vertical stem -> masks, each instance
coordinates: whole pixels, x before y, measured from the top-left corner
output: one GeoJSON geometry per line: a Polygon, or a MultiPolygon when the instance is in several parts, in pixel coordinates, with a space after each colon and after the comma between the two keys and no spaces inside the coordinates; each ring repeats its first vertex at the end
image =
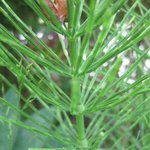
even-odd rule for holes
{"type": "MultiPolygon", "coordinates": [[[[78,137],[77,141],[80,149],[81,148],[86,148],[87,146],[87,144],[85,134],[84,117],[83,113],[84,107],[82,103],[81,96],[80,82],[79,77],[77,77],[75,76],[76,72],[76,68],[79,52],[80,39],[73,36],[75,35],[75,34],[78,30],[80,23],[80,19],[82,12],[84,1],[85,0],[75,0],[76,4],[74,9],[72,5],[73,10],[73,14],[71,15],[70,16],[70,26],[72,30],[71,34],[71,38],[69,39],[70,55],[72,71],[72,75],[73,75],[72,79],[72,83],[71,96],[72,100],[71,107],[71,111],[72,115],[74,115],[76,119],[76,123],[77,139],[78,137]]],[[[71,5],[71,1],[70,4],[68,1],[68,5],[71,5]]]]}
{"type": "Polygon", "coordinates": [[[87,148],[87,141],[85,135],[85,130],[84,119],[84,115],[83,114],[79,114],[77,115],[76,116],[76,124],[78,136],[78,142],[81,148],[87,148]]]}
{"type": "Polygon", "coordinates": [[[70,57],[72,69],[72,74],[74,74],[76,63],[78,55],[77,44],[76,45],[77,40],[73,38],[72,38],[70,39],[69,40],[70,53],[70,57]]]}
{"type": "Polygon", "coordinates": [[[82,104],[81,97],[80,82],[78,77],[72,77],[72,98],[71,111],[74,116],[75,116],[76,120],[76,127],[78,139],[77,140],[78,143],[80,148],[85,148],[87,147],[87,143],[85,135],[85,129],[84,120],[84,116],[82,112],[83,112],[84,108],[82,104]]]}

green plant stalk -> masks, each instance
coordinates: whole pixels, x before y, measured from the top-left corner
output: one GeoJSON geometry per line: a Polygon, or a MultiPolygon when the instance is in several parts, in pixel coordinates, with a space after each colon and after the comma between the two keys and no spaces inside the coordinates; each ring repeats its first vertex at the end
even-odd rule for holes
{"type": "Polygon", "coordinates": [[[74,74],[75,70],[76,61],[77,61],[78,52],[76,42],[77,42],[75,38],[70,38],[72,39],[68,39],[69,43],[70,51],[70,57],[72,70],[72,74],[74,74]]]}
{"type": "Polygon", "coordinates": [[[76,119],[76,125],[77,137],[77,141],[79,145],[80,148],[85,148],[87,147],[87,143],[85,135],[85,129],[84,120],[84,116],[82,112],[83,112],[84,108],[84,105],[83,107],[82,102],[80,96],[81,98],[80,94],[81,95],[80,85],[80,81],[78,77],[72,77],[72,97],[71,112],[75,117],[76,119]]]}
{"type": "Polygon", "coordinates": [[[87,148],[88,146],[88,145],[85,135],[85,130],[84,119],[84,115],[83,114],[80,114],[76,115],[76,125],[78,136],[78,141],[80,148],[87,148]]]}

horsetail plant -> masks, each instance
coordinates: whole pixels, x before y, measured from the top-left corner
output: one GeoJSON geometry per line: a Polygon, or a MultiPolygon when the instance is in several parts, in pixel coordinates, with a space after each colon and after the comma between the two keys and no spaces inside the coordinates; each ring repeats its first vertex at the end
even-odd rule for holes
{"type": "Polygon", "coordinates": [[[46,0],[24,0],[27,5],[36,13],[38,18],[44,22],[44,28],[47,28],[50,33],[54,32],[58,37],[58,46],[53,48],[49,47],[43,39],[39,38],[35,32],[17,15],[5,0],[0,0],[0,12],[14,27],[18,35],[24,37],[25,43],[24,43],[1,23],[0,26],[0,66],[9,70],[16,80],[16,84],[1,71],[0,76],[1,86],[0,110],[0,149],[5,150],[42,150],[42,148],[54,149],[59,148],[71,150],[78,149],[87,149],[91,150],[100,149],[121,150],[125,149],[130,150],[138,149],[143,150],[150,150],[150,74],[149,70],[150,66],[150,49],[149,45],[150,39],[150,11],[141,0],[136,0],[133,2],[125,0],[58,0],[54,1],[46,0]],[[68,86],[67,91],[62,84],[68,86]],[[59,53],[64,54],[62,58],[59,53]]]}

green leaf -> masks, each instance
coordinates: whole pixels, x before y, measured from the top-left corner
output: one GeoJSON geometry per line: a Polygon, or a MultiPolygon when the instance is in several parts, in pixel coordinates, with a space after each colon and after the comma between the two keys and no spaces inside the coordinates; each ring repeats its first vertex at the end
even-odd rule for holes
{"type": "MultiPolygon", "coordinates": [[[[14,150],[26,150],[31,147],[36,147],[40,148],[47,147],[57,147],[59,146],[56,141],[53,141],[49,139],[49,137],[44,136],[40,134],[34,133],[25,129],[19,128],[16,138],[14,146],[14,150]]],[[[51,128],[52,123],[53,125],[54,119],[54,115],[52,110],[51,109],[51,113],[45,108],[44,108],[40,110],[39,111],[34,113],[31,117],[33,118],[41,124],[45,125],[47,128],[51,128]],[[42,116],[48,116],[46,115],[50,116],[48,117],[49,121],[48,121],[41,117],[42,116]],[[40,114],[41,116],[38,115],[40,114]]],[[[44,132],[43,128],[42,128],[36,124],[30,121],[30,119],[26,119],[24,123],[29,126],[31,126],[39,130],[43,130],[44,132]]]]}
{"type": "MultiPolygon", "coordinates": [[[[0,149],[7,150],[11,150],[13,146],[13,144],[15,140],[17,130],[16,126],[10,123],[5,122],[4,123],[2,119],[0,122],[0,149]]],[[[14,121],[19,119],[19,113],[9,108],[10,107],[5,105],[1,103],[0,104],[0,116],[1,116],[5,117],[9,119],[13,119],[14,121]]],[[[17,107],[19,107],[20,98],[19,97],[15,92],[13,89],[9,89],[6,94],[5,93],[4,99],[13,105],[17,107]]]]}

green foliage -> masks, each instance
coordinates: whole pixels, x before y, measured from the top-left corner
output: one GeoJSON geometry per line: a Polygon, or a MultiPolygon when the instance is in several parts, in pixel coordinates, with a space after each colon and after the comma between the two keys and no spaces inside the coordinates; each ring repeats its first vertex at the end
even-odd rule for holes
{"type": "Polygon", "coordinates": [[[60,45],[56,49],[48,46],[44,39],[39,38],[35,32],[28,26],[8,4],[5,0],[1,0],[0,12],[10,23],[15,29],[18,35],[24,36],[25,44],[5,26],[0,23],[0,65],[9,70],[9,73],[14,75],[16,86],[12,80],[6,77],[4,73],[0,73],[1,88],[2,98],[0,98],[0,130],[2,134],[0,136],[0,149],[17,150],[22,149],[37,150],[41,148],[60,149],[108,149],[112,150],[129,149],[139,149],[143,150],[150,149],[150,136],[149,132],[150,128],[150,76],[149,67],[144,66],[150,59],[149,34],[150,36],[150,12],[140,0],[137,0],[130,6],[126,0],[92,0],[88,1],[82,0],[67,0],[67,6],[68,18],[65,22],[60,22],[54,13],[43,0],[25,0],[26,5],[32,9],[50,31],[57,33],[60,45]],[[124,71],[120,76],[121,69],[126,58],[129,62],[124,71]],[[141,43],[143,44],[145,49],[142,51],[140,47],[141,43]],[[59,51],[65,56],[61,58],[58,51],[59,51]],[[68,91],[64,88],[67,84],[68,91]]]}
{"type": "MultiPolygon", "coordinates": [[[[4,120],[1,120],[0,131],[1,135],[0,133],[0,141],[1,149],[12,149],[14,141],[14,137],[16,137],[16,129],[14,125],[8,122],[8,123],[2,121],[4,120]]],[[[0,109],[0,116],[8,119],[14,119],[12,120],[17,121],[19,117],[19,116],[18,112],[11,110],[11,108],[7,106],[2,103],[1,102],[0,109]]],[[[17,108],[19,105],[19,98],[15,92],[11,89],[5,94],[4,99],[12,105],[16,106],[17,108]]]]}

